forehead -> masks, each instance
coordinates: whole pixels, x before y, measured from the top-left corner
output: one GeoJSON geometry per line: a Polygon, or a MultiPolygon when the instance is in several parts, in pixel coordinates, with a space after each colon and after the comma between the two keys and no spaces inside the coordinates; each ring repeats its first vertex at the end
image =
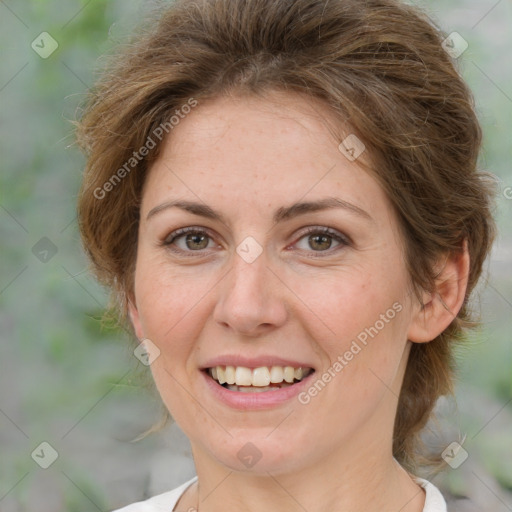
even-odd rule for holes
{"type": "MultiPolygon", "coordinates": [[[[386,206],[383,192],[372,176],[361,168],[357,161],[350,161],[338,148],[340,141],[350,133],[349,126],[341,126],[327,106],[320,101],[297,94],[276,92],[264,97],[222,97],[200,103],[175,126],[166,140],[159,156],[150,170],[143,199],[143,210],[147,211],[160,201],[178,198],[193,199],[226,206],[241,205],[252,205],[260,210],[272,206],[281,207],[284,200],[315,199],[327,195],[336,195],[360,204],[375,202],[377,198],[386,206]]],[[[366,159],[364,152],[359,159],[366,159]]]]}

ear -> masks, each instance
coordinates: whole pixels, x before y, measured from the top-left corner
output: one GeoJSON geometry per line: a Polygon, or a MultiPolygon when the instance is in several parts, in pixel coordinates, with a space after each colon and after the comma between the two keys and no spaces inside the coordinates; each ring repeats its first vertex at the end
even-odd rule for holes
{"type": "Polygon", "coordinates": [[[143,328],[141,323],[140,316],[136,304],[135,298],[133,293],[128,295],[128,311],[130,318],[132,324],[136,335],[139,340],[143,340],[145,337],[143,328]]]}
{"type": "Polygon", "coordinates": [[[435,267],[439,269],[435,283],[435,289],[432,293],[426,292],[423,296],[423,305],[418,305],[418,309],[412,320],[408,335],[408,339],[413,342],[422,343],[431,341],[444,331],[455,318],[463,304],[468,282],[470,260],[466,241],[464,241],[461,251],[448,256],[445,261],[441,260],[435,267]]]}

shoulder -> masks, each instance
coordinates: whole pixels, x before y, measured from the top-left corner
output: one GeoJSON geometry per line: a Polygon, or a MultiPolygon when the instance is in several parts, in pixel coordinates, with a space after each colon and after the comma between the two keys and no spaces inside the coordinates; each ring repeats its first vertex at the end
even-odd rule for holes
{"type": "Polygon", "coordinates": [[[120,509],[116,510],[112,512],[168,512],[172,511],[177,502],[187,488],[197,480],[197,476],[172,490],[153,497],[147,500],[131,504],[120,509]]]}
{"type": "Polygon", "coordinates": [[[447,512],[447,507],[446,502],[443,496],[436,486],[430,482],[426,480],[419,478],[415,478],[416,482],[425,490],[426,496],[423,512],[447,512]]]}

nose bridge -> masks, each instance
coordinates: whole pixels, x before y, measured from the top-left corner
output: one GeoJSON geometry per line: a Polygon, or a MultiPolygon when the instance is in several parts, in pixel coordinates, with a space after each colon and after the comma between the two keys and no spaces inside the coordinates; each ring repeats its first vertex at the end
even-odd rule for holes
{"type": "Polygon", "coordinates": [[[236,331],[250,334],[264,327],[281,325],[286,320],[286,310],[283,297],[274,281],[272,272],[267,268],[268,260],[264,251],[254,259],[244,258],[244,252],[241,256],[238,252],[233,254],[228,276],[221,286],[219,296],[214,315],[216,321],[230,327],[236,331]]]}
{"type": "Polygon", "coordinates": [[[225,298],[234,301],[241,307],[242,305],[247,306],[249,302],[253,304],[253,309],[258,309],[263,305],[268,294],[268,290],[269,282],[268,277],[269,271],[267,267],[266,255],[262,254],[252,262],[247,261],[238,254],[234,254],[231,266],[231,270],[225,298]]]}

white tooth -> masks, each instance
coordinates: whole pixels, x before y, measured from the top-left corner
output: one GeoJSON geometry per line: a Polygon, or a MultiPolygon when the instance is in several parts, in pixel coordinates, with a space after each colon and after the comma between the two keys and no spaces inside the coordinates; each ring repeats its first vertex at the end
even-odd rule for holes
{"type": "Polygon", "coordinates": [[[255,368],[252,372],[252,385],[260,387],[268,386],[270,382],[270,373],[267,367],[261,367],[255,368]]]}
{"type": "Polygon", "coordinates": [[[284,377],[284,372],[283,367],[279,366],[272,366],[270,372],[270,382],[273,383],[280,383],[283,381],[284,377]]]}
{"type": "Polygon", "coordinates": [[[235,367],[233,366],[226,366],[225,373],[225,377],[227,384],[231,385],[235,384],[235,367]]]}
{"type": "Polygon", "coordinates": [[[225,375],[225,371],[223,367],[219,366],[217,368],[217,379],[220,384],[224,384],[226,382],[225,375]]]}
{"type": "Polygon", "coordinates": [[[290,366],[286,366],[285,368],[284,366],[284,380],[289,383],[292,383],[294,380],[294,368],[290,366]]]}
{"type": "Polygon", "coordinates": [[[239,390],[238,386],[234,385],[228,385],[227,388],[232,391],[237,391],[239,390]]]}
{"type": "Polygon", "coordinates": [[[236,367],[235,377],[237,386],[251,386],[252,384],[252,370],[246,367],[242,367],[238,366],[240,367],[236,367]]]}
{"type": "Polygon", "coordinates": [[[285,382],[284,382],[280,385],[279,389],[286,388],[286,387],[290,387],[292,384],[285,382]]]}
{"type": "Polygon", "coordinates": [[[237,388],[239,392],[247,393],[251,393],[256,388],[252,388],[251,386],[242,386],[237,388]]]}
{"type": "Polygon", "coordinates": [[[213,379],[217,380],[217,371],[216,367],[212,367],[214,368],[210,368],[210,375],[211,375],[213,379]]]}
{"type": "Polygon", "coordinates": [[[298,380],[300,380],[302,379],[304,375],[304,371],[302,367],[301,367],[294,369],[294,378],[298,380]]]}

